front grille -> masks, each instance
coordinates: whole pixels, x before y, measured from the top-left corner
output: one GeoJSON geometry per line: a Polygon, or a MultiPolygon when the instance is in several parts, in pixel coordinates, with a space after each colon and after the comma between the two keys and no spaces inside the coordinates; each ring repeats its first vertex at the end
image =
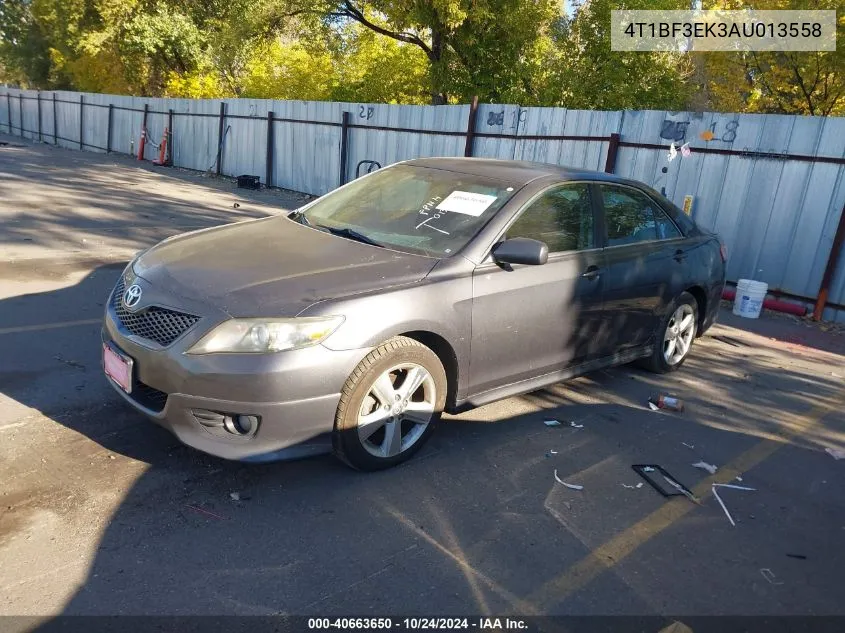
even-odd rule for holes
{"type": "Polygon", "coordinates": [[[122,300],[125,284],[122,275],[114,290],[112,305],[120,324],[133,334],[141,338],[151,340],[164,347],[169,346],[198,321],[200,317],[193,315],[155,306],[148,307],[135,312],[129,311],[124,305],[122,300]]]}
{"type": "Polygon", "coordinates": [[[168,396],[167,394],[136,380],[133,386],[132,392],[128,395],[139,404],[144,407],[157,413],[162,411],[165,407],[168,396]]]}

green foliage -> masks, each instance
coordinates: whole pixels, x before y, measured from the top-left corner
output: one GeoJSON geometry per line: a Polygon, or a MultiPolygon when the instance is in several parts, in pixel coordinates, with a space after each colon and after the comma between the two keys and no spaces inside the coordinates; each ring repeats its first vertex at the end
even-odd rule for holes
{"type": "MultiPolygon", "coordinates": [[[[465,103],[477,94],[482,102],[592,109],[708,109],[730,111],[842,114],[845,110],[845,46],[832,53],[711,53],[707,54],[623,53],[610,51],[610,10],[615,9],[685,9],[690,0],[573,0],[570,15],[563,15],[561,0],[0,0],[0,81],[36,88],[72,88],[94,92],[208,98],[232,96],[387,103],[465,103]]],[[[755,8],[805,9],[803,0],[758,0],[755,8]]],[[[740,8],[746,0],[705,0],[705,8],[740,8]]],[[[837,8],[838,0],[814,0],[814,8],[837,8]]],[[[845,36],[845,16],[839,16],[839,41],[845,36]]]]}

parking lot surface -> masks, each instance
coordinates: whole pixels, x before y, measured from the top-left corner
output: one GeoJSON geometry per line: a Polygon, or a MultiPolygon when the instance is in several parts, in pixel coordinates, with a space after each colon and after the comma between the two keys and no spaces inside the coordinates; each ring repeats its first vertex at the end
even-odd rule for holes
{"type": "Polygon", "coordinates": [[[104,302],[120,271],[134,252],[174,233],[294,209],[306,198],[287,192],[257,192],[248,198],[230,182],[192,173],[140,166],[128,158],[67,151],[0,135],[0,201],[0,614],[48,616],[59,614],[420,614],[655,614],[666,615],[845,614],[841,577],[845,562],[845,465],[824,449],[845,449],[845,336],[796,319],[767,316],[758,321],[741,320],[723,309],[719,324],[698,341],[683,369],[661,377],[623,366],[447,418],[417,457],[399,468],[372,474],[354,473],[330,456],[258,466],[222,461],[187,448],[124,404],[101,376],[99,326],[104,302]],[[642,464],[659,464],[692,490],[700,504],[683,497],[663,498],[630,468],[642,464]],[[686,402],[685,412],[651,411],[645,401],[656,392],[676,394],[686,402]],[[735,527],[712,494],[712,483],[731,483],[755,490],[718,489],[735,527]],[[691,465],[700,460],[719,467],[715,475],[691,465]]]}

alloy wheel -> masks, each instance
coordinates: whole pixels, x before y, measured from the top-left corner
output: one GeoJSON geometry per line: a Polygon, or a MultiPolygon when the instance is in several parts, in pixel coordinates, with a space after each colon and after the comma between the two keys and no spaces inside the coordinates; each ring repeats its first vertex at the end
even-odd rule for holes
{"type": "Polygon", "coordinates": [[[434,415],[437,396],[434,379],[423,366],[413,363],[403,363],[386,370],[373,382],[363,400],[358,416],[358,434],[362,445],[372,455],[383,458],[392,457],[410,448],[420,439],[434,415]]]}
{"type": "Polygon", "coordinates": [[[690,349],[695,333],[695,316],[692,306],[688,304],[682,304],[674,312],[667,325],[663,346],[663,352],[666,363],[670,365],[675,365],[682,361],[690,349]]]}

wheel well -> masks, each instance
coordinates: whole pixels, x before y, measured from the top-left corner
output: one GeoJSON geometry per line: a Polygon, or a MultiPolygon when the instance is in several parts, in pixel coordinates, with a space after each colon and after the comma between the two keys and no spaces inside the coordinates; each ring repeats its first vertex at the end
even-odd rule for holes
{"type": "Polygon", "coordinates": [[[446,405],[447,409],[454,407],[456,400],[456,394],[458,382],[458,363],[456,353],[448,341],[442,337],[434,333],[425,331],[412,331],[403,333],[400,335],[416,340],[431,349],[438,357],[443,365],[447,379],[447,392],[446,405]]]}
{"type": "Polygon", "coordinates": [[[698,310],[698,317],[697,332],[699,336],[701,333],[701,329],[704,323],[707,300],[706,292],[699,286],[693,286],[685,290],[695,298],[698,310]]]}

